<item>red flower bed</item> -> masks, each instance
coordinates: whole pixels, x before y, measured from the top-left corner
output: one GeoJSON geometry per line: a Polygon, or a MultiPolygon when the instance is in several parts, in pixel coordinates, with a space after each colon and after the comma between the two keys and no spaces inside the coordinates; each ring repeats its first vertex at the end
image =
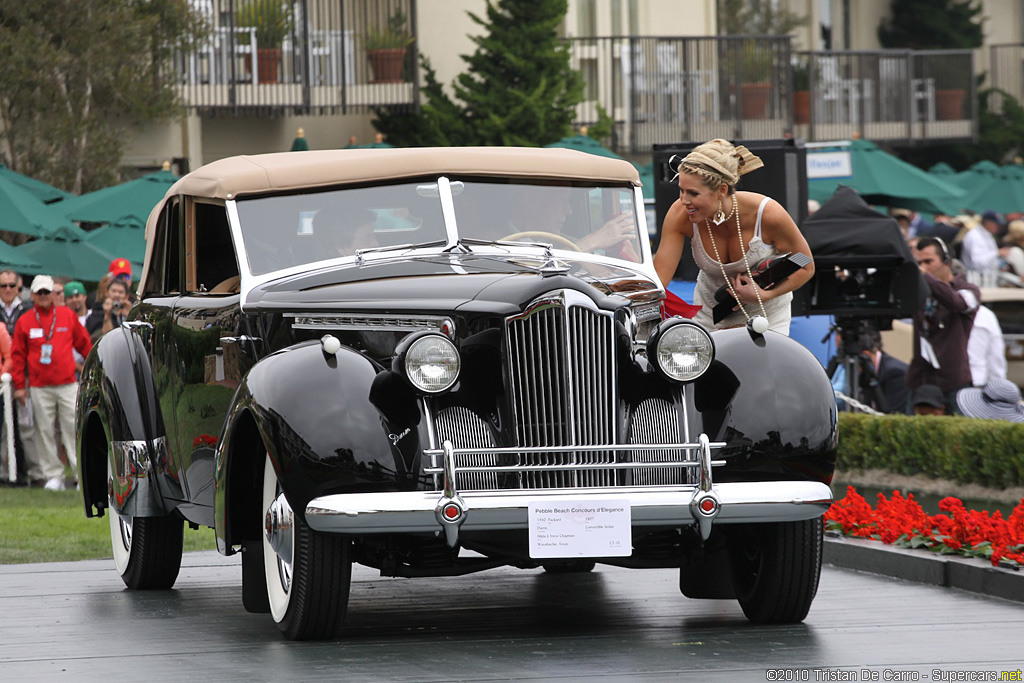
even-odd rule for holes
{"type": "Polygon", "coordinates": [[[1008,518],[1004,519],[999,511],[991,514],[986,511],[967,510],[959,499],[950,496],[939,501],[940,515],[928,515],[914,499],[913,494],[904,497],[896,490],[888,500],[882,493],[878,494],[878,503],[875,509],[850,485],[845,497],[832,505],[824,517],[827,529],[858,537],[870,538],[902,547],[927,549],[935,552],[987,558],[995,566],[1001,565],[1016,567],[1024,566],[1024,499],[1017,505],[1008,518]]]}

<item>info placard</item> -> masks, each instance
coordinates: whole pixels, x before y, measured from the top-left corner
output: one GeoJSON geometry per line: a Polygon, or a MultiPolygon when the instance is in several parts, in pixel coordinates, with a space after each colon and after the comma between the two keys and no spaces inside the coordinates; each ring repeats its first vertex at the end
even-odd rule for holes
{"type": "Polygon", "coordinates": [[[530,554],[531,558],[566,558],[631,556],[631,518],[629,501],[614,499],[578,499],[554,503],[541,501],[529,503],[529,520],[530,554]]]}

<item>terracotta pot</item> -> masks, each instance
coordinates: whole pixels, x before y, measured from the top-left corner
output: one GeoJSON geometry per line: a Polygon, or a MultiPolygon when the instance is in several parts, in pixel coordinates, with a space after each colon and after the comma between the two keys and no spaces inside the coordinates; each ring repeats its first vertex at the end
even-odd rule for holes
{"type": "Polygon", "coordinates": [[[809,123],[810,117],[810,95],[809,91],[795,91],[793,98],[793,107],[794,123],[799,124],[805,124],[809,123]]]}
{"type": "Polygon", "coordinates": [[[742,111],[743,119],[764,119],[768,116],[767,111],[771,88],[771,83],[741,83],[742,111]]]}
{"type": "MultiPolygon", "coordinates": [[[[257,48],[258,83],[278,83],[278,71],[282,56],[282,48],[277,47],[273,48],[257,48]]],[[[246,54],[244,59],[248,73],[252,74],[252,66],[251,55],[246,54]]]]}
{"type": "Polygon", "coordinates": [[[405,58],[407,52],[407,48],[388,48],[388,49],[367,50],[367,57],[373,73],[372,83],[387,83],[402,82],[402,75],[405,58]]]}
{"type": "Polygon", "coordinates": [[[937,89],[935,92],[936,116],[937,120],[955,120],[964,118],[963,109],[963,103],[965,96],[964,90],[960,89],[937,89]]]}

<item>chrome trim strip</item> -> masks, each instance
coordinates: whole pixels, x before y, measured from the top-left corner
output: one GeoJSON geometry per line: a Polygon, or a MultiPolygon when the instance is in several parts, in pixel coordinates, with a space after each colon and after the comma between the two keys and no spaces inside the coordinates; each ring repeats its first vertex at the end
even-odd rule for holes
{"type": "MultiPolygon", "coordinates": [[[[454,455],[463,455],[487,453],[504,454],[532,454],[601,451],[610,451],[631,452],[657,450],[697,449],[702,447],[701,442],[695,442],[671,444],[599,444],[577,445],[534,447],[507,447],[486,449],[470,448],[454,448],[454,455]]],[[[444,453],[443,449],[424,449],[423,454],[433,458],[444,453]]],[[[708,445],[711,449],[724,448],[728,442],[709,442],[708,445]]],[[[628,465],[636,465],[640,463],[624,463],[628,465]]]]}
{"type": "MultiPolygon", "coordinates": [[[[691,508],[691,500],[700,493],[698,485],[667,487],[645,487],[513,490],[486,492],[465,492],[459,494],[465,506],[465,517],[460,528],[464,532],[529,528],[529,503],[539,501],[550,503],[566,502],[587,497],[607,498],[611,495],[629,502],[633,526],[689,526],[700,522],[691,508]]],[[[335,494],[312,499],[306,508],[306,521],[315,531],[353,534],[363,534],[442,531],[435,514],[441,494],[437,492],[395,492],[381,493],[335,494]]],[[[798,521],[820,517],[832,503],[832,493],[828,486],[819,482],[801,481],[721,483],[713,488],[720,507],[714,523],[750,523],[798,521]]]]}
{"type": "Polygon", "coordinates": [[[317,315],[319,314],[285,313],[282,317],[295,319],[290,325],[295,329],[319,330],[324,329],[356,329],[381,328],[404,331],[433,330],[441,330],[445,324],[454,325],[449,317],[411,314],[398,316],[385,314],[317,315]]]}

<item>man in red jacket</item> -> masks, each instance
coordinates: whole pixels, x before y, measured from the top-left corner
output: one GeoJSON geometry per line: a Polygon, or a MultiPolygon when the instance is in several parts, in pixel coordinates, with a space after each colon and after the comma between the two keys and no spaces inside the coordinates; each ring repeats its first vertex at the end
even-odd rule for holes
{"type": "Polygon", "coordinates": [[[54,421],[58,421],[71,468],[77,469],[74,438],[77,385],[75,379],[75,364],[72,348],[84,356],[88,355],[92,345],[88,334],[74,313],[66,306],[53,306],[54,281],[49,275],[37,275],[30,288],[34,309],[21,316],[16,323],[12,343],[12,375],[16,399],[24,405],[27,384],[39,436],[37,452],[39,468],[46,480],[45,489],[60,490],[65,487],[64,468],[57,454],[54,421]]]}

